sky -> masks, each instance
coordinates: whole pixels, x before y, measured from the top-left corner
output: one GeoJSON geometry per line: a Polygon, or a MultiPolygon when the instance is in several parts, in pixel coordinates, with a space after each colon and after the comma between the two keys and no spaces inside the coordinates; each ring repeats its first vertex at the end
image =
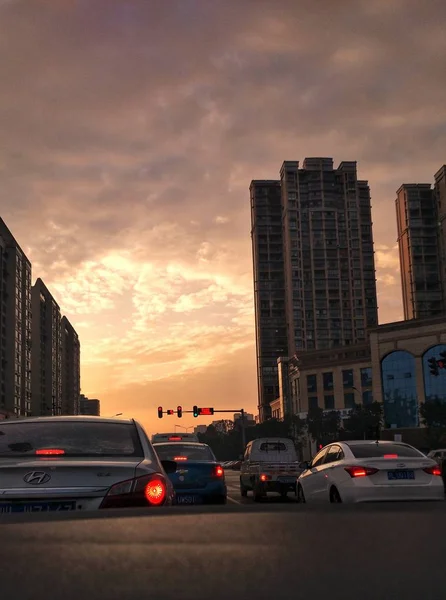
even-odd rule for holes
{"type": "Polygon", "coordinates": [[[404,182],[433,182],[433,175],[446,161],[446,8],[443,0],[93,0],[0,0],[0,213],[33,264],[33,279],[42,278],[79,334],[82,343],[81,386],[85,395],[101,400],[103,416],[119,413],[139,419],[151,433],[211,421],[188,416],[157,419],[157,406],[190,410],[193,404],[257,412],[249,196],[251,179],[278,179],[281,162],[315,156],[357,161],[359,178],[369,180],[372,196],[380,323],[402,319],[394,201],[397,188],[404,182]]]}

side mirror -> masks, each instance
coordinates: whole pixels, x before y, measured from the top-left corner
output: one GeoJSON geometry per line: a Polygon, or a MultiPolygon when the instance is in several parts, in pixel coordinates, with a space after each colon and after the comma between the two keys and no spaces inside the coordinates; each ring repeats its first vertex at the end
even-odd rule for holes
{"type": "Polygon", "coordinates": [[[162,460],[161,463],[166,473],[167,474],[171,474],[176,472],[177,468],[177,464],[175,461],[167,460],[162,460]]]}

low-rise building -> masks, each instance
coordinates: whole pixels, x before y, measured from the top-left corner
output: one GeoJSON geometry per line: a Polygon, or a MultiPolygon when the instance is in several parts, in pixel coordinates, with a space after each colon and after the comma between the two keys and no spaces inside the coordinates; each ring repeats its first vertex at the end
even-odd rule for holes
{"type": "Polygon", "coordinates": [[[83,415],[96,416],[100,416],[100,400],[96,399],[90,399],[81,393],[80,398],[80,404],[79,402],[80,410],[80,414],[83,415]]]}

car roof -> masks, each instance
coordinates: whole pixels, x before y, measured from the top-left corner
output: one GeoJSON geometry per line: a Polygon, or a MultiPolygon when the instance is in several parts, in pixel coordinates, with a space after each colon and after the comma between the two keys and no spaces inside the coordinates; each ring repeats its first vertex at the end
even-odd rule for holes
{"type": "Polygon", "coordinates": [[[330,443],[342,443],[353,446],[358,445],[371,445],[375,444],[382,445],[392,444],[393,445],[397,444],[402,445],[410,445],[408,443],[389,440],[345,440],[338,442],[332,442],[330,443]]]}
{"type": "Polygon", "coordinates": [[[91,422],[114,423],[136,424],[135,423],[134,419],[128,419],[83,415],[68,415],[64,416],[26,417],[4,419],[0,421],[0,426],[2,426],[17,423],[37,423],[78,422],[84,422],[86,423],[91,422]]]}
{"type": "Polygon", "coordinates": [[[182,444],[180,445],[188,446],[188,445],[196,447],[198,444],[198,446],[209,447],[208,444],[202,443],[201,442],[185,441],[177,442],[179,441],[168,441],[166,442],[157,442],[153,443],[153,446],[165,446],[167,445],[172,446],[176,446],[180,443],[182,444]]]}

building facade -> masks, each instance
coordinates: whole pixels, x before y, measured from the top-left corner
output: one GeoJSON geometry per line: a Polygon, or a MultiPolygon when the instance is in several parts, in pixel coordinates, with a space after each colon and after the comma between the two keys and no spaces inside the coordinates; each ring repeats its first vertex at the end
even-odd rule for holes
{"type": "Polygon", "coordinates": [[[446,165],[443,165],[437,172],[434,177],[435,179],[434,190],[436,198],[438,211],[438,216],[439,236],[440,240],[439,245],[439,250],[441,258],[441,272],[440,272],[442,284],[444,302],[446,303],[446,165]]]}
{"type": "Polygon", "coordinates": [[[304,351],[320,350],[352,345],[366,341],[366,330],[378,324],[374,254],[372,230],[370,190],[367,181],[358,180],[356,162],[343,162],[334,170],[332,158],[305,158],[301,169],[297,161],[287,161],[283,163],[280,174],[284,233],[283,232],[286,290],[286,313],[289,354],[298,353],[299,359],[304,351]]]}
{"type": "Polygon", "coordinates": [[[440,359],[440,353],[446,351],[446,320],[443,316],[430,319],[391,323],[383,325],[371,332],[370,339],[373,373],[373,394],[376,401],[383,402],[385,423],[388,428],[411,428],[419,426],[419,404],[431,400],[439,400],[446,403],[446,369],[440,369],[437,377],[431,374],[428,361],[433,357],[440,359]]]}
{"type": "Polygon", "coordinates": [[[96,416],[100,416],[100,400],[96,399],[90,399],[81,393],[80,398],[80,414],[83,415],[96,416]]]}
{"type": "Polygon", "coordinates": [[[36,416],[57,415],[62,415],[62,387],[61,316],[59,306],[41,279],[39,277],[32,289],[32,310],[33,314],[32,325],[32,414],[36,416]]]}
{"type": "Polygon", "coordinates": [[[80,344],[78,335],[71,324],[65,316],[61,319],[61,351],[62,355],[61,364],[62,369],[61,376],[62,414],[67,415],[76,415],[80,413],[80,344]]]}
{"type": "Polygon", "coordinates": [[[439,218],[437,194],[430,184],[421,184],[404,184],[397,190],[396,206],[398,241],[404,315],[404,320],[429,318],[445,313],[445,299],[442,280],[442,263],[439,230],[439,218]]]}
{"type": "Polygon", "coordinates": [[[279,395],[277,357],[288,355],[285,309],[285,275],[284,270],[281,201],[281,192],[280,181],[252,181],[250,188],[251,210],[251,229],[253,264],[255,320],[258,396],[258,408],[261,421],[271,417],[270,403],[279,395]]]}
{"type": "Polygon", "coordinates": [[[0,413],[4,416],[31,416],[31,264],[2,219],[0,219],[0,305],[1,309],[0,338],[1,365],[0,374],[0,413]]]}

